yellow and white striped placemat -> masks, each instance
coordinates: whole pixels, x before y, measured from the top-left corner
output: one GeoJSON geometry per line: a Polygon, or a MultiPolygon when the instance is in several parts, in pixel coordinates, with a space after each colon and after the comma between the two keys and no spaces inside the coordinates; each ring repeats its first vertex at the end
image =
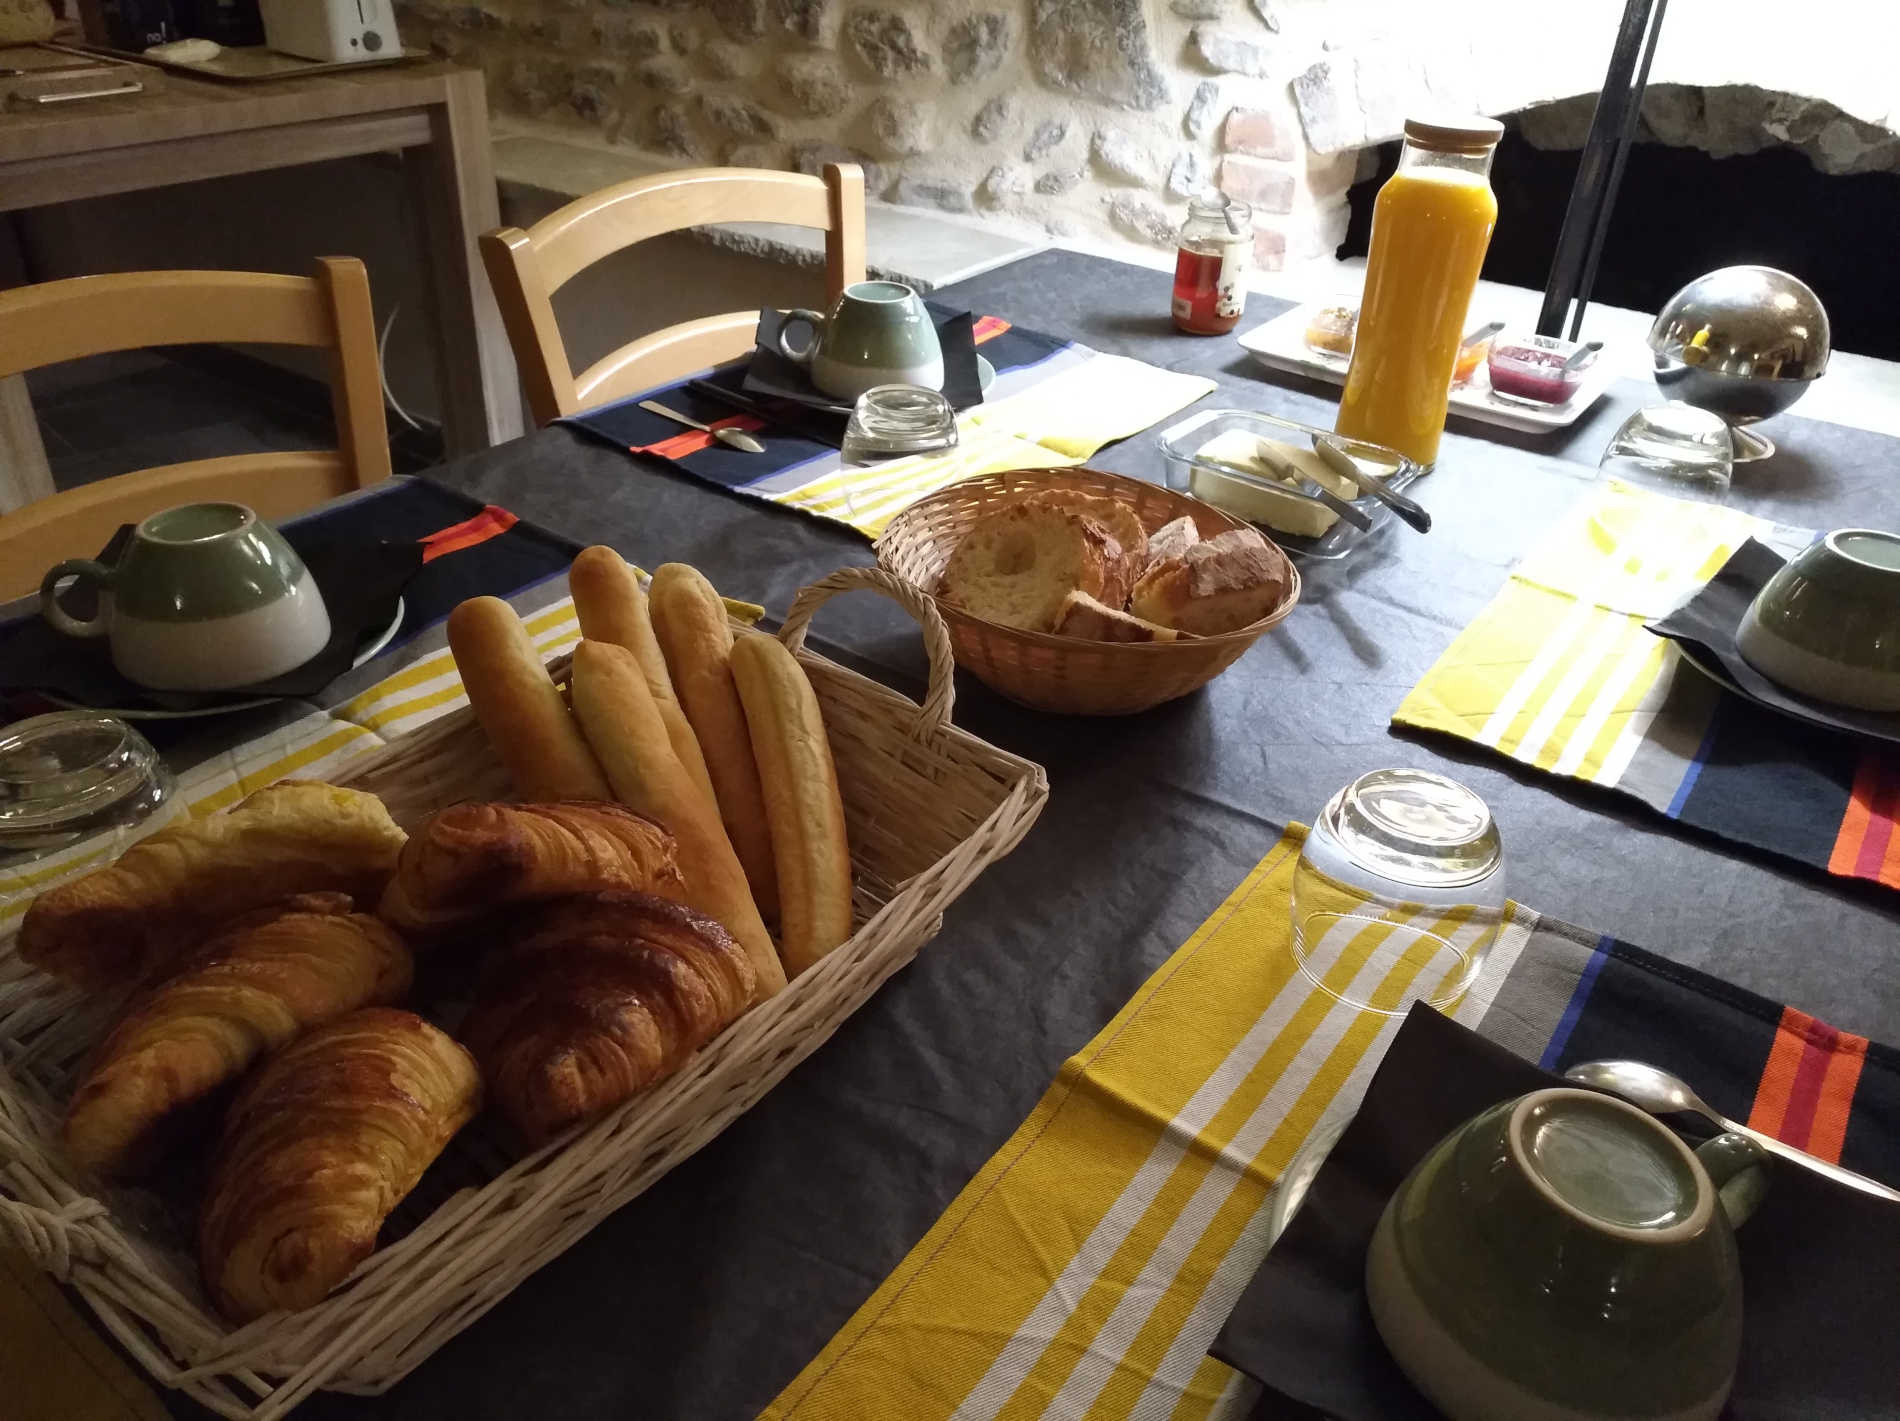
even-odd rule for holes
{"type": "MultiPolygon", "coordinates": [[[[1300,973],[1288,948],[1289,887],[1303,832],[1295,825],[1225,902],[1092,1041],[1066,1063],[1036,1109],[838,1335],[763,1413],[780,1421],[838,1421],[869,1416],[995,1421],[1053,1418],[1177,1421],[1236,1415],[1255,1398],[1251,1385],[1205,1352],[1263,1255],[1272,1184],[1321,1119],[1354,1109],[1399,1019],[1348,1008],[1300,973]]],[[[1310,963],[1321,979],[1397,1006],[1417,967],[1374,962],[1389,928],[1350,925],[1326,937],[1310,963]]],[[[1536,916],[1515,908],[1454,1016],[1475,1027],[1527,941],[1536,916]]],[[[1455,916],[1424,923],[1465,946],[1481,931],[1455,916]]]]}

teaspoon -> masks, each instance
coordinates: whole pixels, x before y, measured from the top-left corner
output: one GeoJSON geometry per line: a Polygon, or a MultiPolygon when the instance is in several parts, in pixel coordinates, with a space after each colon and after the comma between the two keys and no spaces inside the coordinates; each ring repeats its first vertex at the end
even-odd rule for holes
{"type": "Polygon", "coordinates": [[[765,448],[762,443],[748,433],[728,427],[714,427],[691,418],[653,400],[640,400],[638,407],[690,428],[711,434],[719,442],[735,449],[749,453],[765,453],[765,448]]]}
{"type": "Polygon", "coordinates": [[[1865,1176],[1820,1159],[1717,1113],[1684,1080],[1645,1063],[1629,1060],[1605,1060],[1577,1064],[1565,1071],[1565,1079],[1615,1095],[1652,1114],[1696,1113],[1727,1131],[1743,1134],[1768,1150],[1852,1187],[1891,1200],[1900,1201],[1900,1192],[1865,1176]]]}

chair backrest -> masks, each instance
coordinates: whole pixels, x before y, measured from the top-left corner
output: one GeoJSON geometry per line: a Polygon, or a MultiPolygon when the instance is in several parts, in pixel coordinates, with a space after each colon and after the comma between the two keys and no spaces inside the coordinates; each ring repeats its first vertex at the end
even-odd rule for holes
{"type": "Polygon", "coordinates": [[[619,184],[572,201],[527,229],[502,228],[482,236],[481,247],[506,325],[532,414],[537,424],[655,386],[740,355],[753,344],[757,310],[714,315],[668,327],[625,344],[577,375],[572,370],[550,300],[568,280],[603,258],[650,237],[705,224],[742,221],[763,221],[825,230],[828,302],[865,275],[863,175],[857,164],[826,165],[822,178],[763,169],[705,168],[662,173],[619,184]]]}
{"type": "Polygon", "coordinates": [[[324,349],[330,353],[330,379],[339,444],[338,449],[235,455],[141,470],[53,494],[0,517],[0,599],[36,589],[43,569],[62,558],[94,555],[119,526],[178,503],[230,500],[247,504],[267,519],[283,517],[324,499],[388,477],[391,471],[373,313],[366,270],[356,258],[320,258],[313,277],[229,271],[152,271],[81,277],[0,291],[0,379],[79,357],[155,346],[224,343],[274,344],[324,349]]]}

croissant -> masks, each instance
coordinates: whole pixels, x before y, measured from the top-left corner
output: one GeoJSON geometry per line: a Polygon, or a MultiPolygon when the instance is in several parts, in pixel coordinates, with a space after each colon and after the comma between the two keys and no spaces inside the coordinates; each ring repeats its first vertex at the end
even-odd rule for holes
{"type": "Polygon", "coordinates": [[[342,894],[310,894],[236,923],[212,941],[180,974],[159,984],[133,1003],[95,1052],[68,1106],[63,1132],[69,1154],[83,1169],[116,1179],[142,1171],[159,1148],[166,1125],[237,1078],[260,1056],[283,1045],[304,1029],[365,1005],[390,1003],[406,994],[412,979],[411,953],[392,929],[374,917],[351,912],[351,900],[342,894]]]}
{"type": "Polygon", "coordinates": [[[493,956],[462,1032],[502,1113],[530,1143],[539,1144],[578,1121],[591,1117],[675,1071],[694,1051],[745,1011],[756,985],[756,973],[747,954],[718,923],[675,902],[638,892],[607,891],[552,904],[529,934],[501,946],[493,956]]]}
{"type": "Polygon", "coordinates": [[[430,932],[483,915],[498,906],[608,888],[635,889],[672,896],[684,889],[670,833],[653,821],[611,802],[577,801],[552,804],[466,803],[444,808],[420,826],[403,850],[378,912],[388,921],[407,931],[430,932]]]}
{"type": "Polygon", "coordinates": [[[304,1309],[318,1302],[373,1251],[382,1222],[481,1103],[481,1078],[467,1051],[446,1034],[409,1011],[380,1007],[355,1011],[317,1028],[269,1059],[240,1093],[227,1116],[223,1139],[213,1162],[199,1227],[200,1262],[207,1289],[220,1311],[239,1323],[276,1310],[304,1309]]]}
{"type": "Polygon", "coordinates": [[[258,791],[227,812],[170,825],[135,844],[112,864],[48,890],[34,901],[23,918],[17,946],[25,960],[90,990],[103,991],[171,971],[214,930],[240,914],[298,893],[336,891],[373,903],[394,867],[405,836],[375,795],[321,783],[286,781],[258,791]]]}

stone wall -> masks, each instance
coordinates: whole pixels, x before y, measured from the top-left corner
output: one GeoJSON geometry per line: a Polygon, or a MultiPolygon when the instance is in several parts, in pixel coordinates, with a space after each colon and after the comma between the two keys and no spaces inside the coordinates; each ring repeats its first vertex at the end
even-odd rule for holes
{"type": "Polygon", "coordinates": [[[464,4],[408,0],[400,6],[405,37],[484,68],[496,111],[573,125],[663,160],[816,169],[838,158],[864,163],[871,195],[896,203],[997,218],[1055,235],[1086,235],[1170,247],[1190,194],[1214,183],[1255,205],[1258,260],[1267,267],[1330,251],[1341,237],[1354,158],[1310,155],[1290,98],[1289,34],[1324,8],[1314,0],[806,0],[491,0],[464,4]]]}
{"type": "MultiPolygon", "coordinates": [[[[838,158],[864,163],[872,197],[1049,232],[1170,247],[1188,195],[1212,184],[1255,206],[1257,263],[1268,270],[1331,252],[1345,231],[1345,196],[1365,147],[1393,138],[1410,110],[1511,113],[1598,89],[1623,5],[1612,0],[997,0],[398,0],[406,37],[485,68],[496,111],[562,123],[663,162],[755,165],[812,171],[838,158]]],[[[1900,5],[1862,0],[1805,0],[1801,25],[1790,25],[1784,0],[1674,0],[1667,17],[1652,82],[1764,91],[1763,142],[1789,141],[1785,95],[1824,100],[1855,129],[1833,128],[1813,146],[1867,152],[1900,114],[1889,58],[1900,39],[1900,5]]],[[[1552,116],[1544,136],[1573,131],[1588,102],[1552,116]]]]}

